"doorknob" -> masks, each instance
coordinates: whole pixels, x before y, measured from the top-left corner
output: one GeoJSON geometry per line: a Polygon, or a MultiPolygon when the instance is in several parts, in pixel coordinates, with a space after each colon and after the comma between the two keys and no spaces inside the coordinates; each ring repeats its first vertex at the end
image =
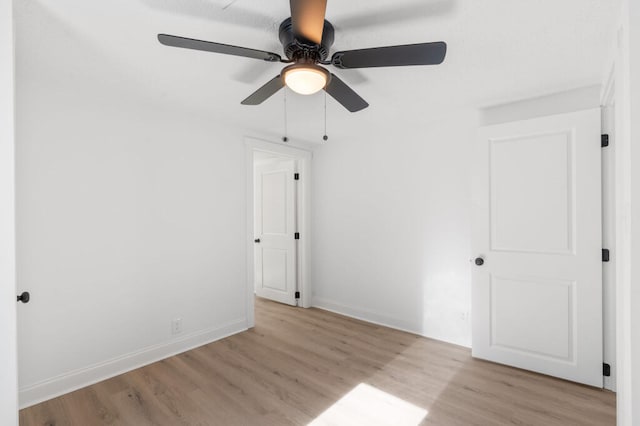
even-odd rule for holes
{"type": "Polygon", "coordinates": [[[260,238],[254,240],[255,243],[259,243],[262,241],[259,239],[260,238]]]}
{"type": "Polygon", "coordinates": [[[482,266],[484,263],[484,259],[481,257],[477,257],[474,261],[477,266],[482,266]]]}
{"type": "Polygon", "coordinates": [[[17,296],[17,301],[20,302],[25,303],[25,304],[29,302],[30,298],[30,293],[28,292],[23,292],[22,294],[17,296]]]}

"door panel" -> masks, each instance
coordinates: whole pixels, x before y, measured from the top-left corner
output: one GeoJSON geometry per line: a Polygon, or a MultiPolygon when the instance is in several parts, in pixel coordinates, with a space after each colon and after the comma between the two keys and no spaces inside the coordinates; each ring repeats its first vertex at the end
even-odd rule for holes
{"type": "Polygon", "coordinates": [[[255,289],[256,295],[283,303],[295,305],[297,255],[295,242],[296,222],[296,198],[294,182],[295,160],[273,160],[255,168],[255,182],[254,186],[255,208],[255,229],[256,237],[259,241],[255,246],[255,289]]]}
{"type": "Polygon", "coordinates": [[[262,233],[274,235],[287,235],[287,222],[288,216],[287,207],[287,189],[286,180],[288,177],[285,170],[263,171],[261,177],[261,186],[262,194],[261,198],[262,204],[261,217],[262,233]]]}
{"type": "Polygon", "coordinates": [[[287,250],[262,248],[262,255],[263,264],[262,273],[262,286],[265,288],[286,292],[287,288],[287,265],[288,255],[287,250]]]}
{"type": "Polygon", "coordinates": [[[575,282],[558,280],[554,281],[537,278],[505,277],[491,276],[491,343],[493,347],[516,351],[537,356],[571,361],[575,350],[572,340],[574,323],[572,315],[574,301],[572,296],[575,286],[575,282]],[[540,327],[546,322],[554,323],[553,327],[548,328],[540,327]]]}
{"type": "Polygon", "coordinates": [[[491,221],[491,249],[514,252],[572,253],[573,210],[574,202],[573,196],[572,138],[570,134],[563,133],[527,136],[503,140],[494,140],[490,141],[491,221]]]}
{"type": "Polygon", "coordinates": [[[472,244],[474,254],[485,262],[473,267],[473,356],[596,386],[602,387],[602,315],[600,110],[590,110],[482,128],[476,145],[473,187],[472,244]]]}

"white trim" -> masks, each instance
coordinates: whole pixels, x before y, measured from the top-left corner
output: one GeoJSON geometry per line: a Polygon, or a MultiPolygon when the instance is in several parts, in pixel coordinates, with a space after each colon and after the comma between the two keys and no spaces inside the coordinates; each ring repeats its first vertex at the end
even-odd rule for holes
{"type": "MultiPolygon", "coordinates": [[[[602,246],[615,252],[616,244],[616,199],[615,176],[616,137],[615,128],[614,105],[615,97],[608,95],[608,99],[602,108],[602,132],[609,135],[610,146],[602,151],[601,163],[602,169],[602,246]]],[[[616,274],[617,256],[613,255],[609,262],[602,264],[603,310],[603,362],[611,365],[611,377],[604,377],[604,388],[612,391],[616,391],[617,362],[616,357],[616,274]]]]}
{"type": "Polygon", "coordinates": [[[615,104],[615,220],[616,234],[613,255],[616,261],[616,356],[617,424],[621,426],[630,426],[634,424],[633,411],[631,345],[630,329],[631,325],[630,287],[631,283],[631,221],[632,217],[631,204],[631,135],[630,54],[630,27],[629,2],[624,0],[621,11],[619,21],[615,27],[614,41],[607,64],[602,100],[604,105],[610,104],[613,97],[615,104]]]}
{"type": "Polygon", "coordinates": [[[314,297],[312,307],[320,309],[366,322],[394,329],[418,335],[422,335],[411,323],[397,318],[385,316],[369,310],[355,307],[321,297],[314,297]]]}
{"type": "MultiPolygon", "coordinates": [[[[606,62],[605,75],[601,93],[602,121],[602,131],[610,135],[610,146],[602,152],[602,185],[603,191],[602,196],[603,218],[603,246],[615,252],[616,244],[616,193],[615,182],[616,132],[615,123],[616,119],[614,110],[616,101],[616,61],[612,59],[606,62]]],[[[616,298],[616,269],[617,260],[616,256],[612,256],[611,261],[603,264],[603,361],[611,365],[611,377],[604,377],[604,388],[615,392],[617,387],[616,328],[617,305],[616,298]]],[[[611,48],[614,53],[616,48],[611,48]]]]}
{"type": "Polygon", "coordinates": [[[294,158],[300,158],[311,161],[313,154],[310,150],[292,145],[260,139],[253,137],[244,137],[245,146],[254,150],[260,151],[271,154],[276,154],[282,156],[294,158]]]}
{"type": "Polygon", "coordinates": [[[247,323],[244,318],[227,324],[223,326],[194,332],[172,341],[155,345],[103,362],[69,372],[21,389],[19,393],[20,409],[25,408],[50,399],[113,377],[158,361],[213,342],[243,331],[247,330],[247,323]]]}
{"type": "Polygon", "coordinates": [[[601,98],[601,106],[610,106],[615,104],[615,89],[616,69],[615,62],[612,62],[608,68],[607,72],[607,76],[602,87],[601,98]]]}
{"type": "Polygon", "coordinates": [[[0,5],[0,300],[0,424],[10,426],[18,424],[17,388],[17,335],[16,322],[17,318],[15,258],[15,75],[15,59],[13,1],[3,1],[0,5]]]}
{"type": "Polygon", "coordinates": [[[368,310],[347,305],[329,299],[318,297],[313,297],[312,307],[335,313],[341,315],[370,323],[405,332],[431,339],[463,347],[470,348],[470,346],[461,344],[458,342],[432,337],[424,334],[413,324],[407,321],[398,318],[381,315],[373,311],[368,310]]]}
{"type": "Polygon", "coordinates": [[[255,323],[254,302],[254,271],[253,212],[254,208],[253,191],[254,172],[253,167],[253,151],[258,151],[296,159],[298,163],[298,171],[300,178],[298,189],[298,229],[301,235],[298,246],[299,272],[299,287],[301,294],[301,307],[306,308],[311,307],[311,279],[310,268],[311,228],[310,224],[311,210],[310,190],[311,186],[311,168],[312,152],[303,148],[262,140],[252,137],[245,137],[245,166],[246,172],[245,191],[246,203],[245,218],[246,226],[243,234],[246,242],[247,300],[247,319],[249,327],[253,327],[255,323]]]}
{"type": "Polygon", "coordinates": [[[616,158],[617,216],[617,314],[617,346],[618,370],[617,421],[620,426],[640,425],[640,325],[640,317],[637,309],[640,299],[640,290],[638,277],[640,229],[637,219],[640,215],[640,176],[637,169],[638,155],[637,145],[640,134],[637,118],[640,109],[639,80],[640,55],[637,54],[640,43],[640,6],[636,0],[624,0],[621,16],[616,59],[616,105],[617,153],[616,158]]]}

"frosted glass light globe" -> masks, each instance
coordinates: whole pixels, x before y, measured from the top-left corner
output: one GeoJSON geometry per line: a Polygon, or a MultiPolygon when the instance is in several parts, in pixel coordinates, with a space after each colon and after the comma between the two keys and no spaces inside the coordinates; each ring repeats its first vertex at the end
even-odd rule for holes
{"type": "Polygon", "coordinates": [[[291,89],[297,93],[304,95],[308,95],[316,93],[326,87],[329,78],[329,74],[325,69],[315,65],[294,65],[286,68],[283,72],[284,83],[291,89]]]}

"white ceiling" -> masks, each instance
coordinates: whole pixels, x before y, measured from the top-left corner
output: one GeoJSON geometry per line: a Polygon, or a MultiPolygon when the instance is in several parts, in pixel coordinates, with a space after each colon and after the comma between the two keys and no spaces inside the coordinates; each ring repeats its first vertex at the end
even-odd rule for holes
{"type": "MultiPolygon", "coordinates": [[[[479,107],[601,83],[604,59],[611,41],[613,26],[620,0],[328,0],[327,18],[336,28],[335,50],[443,40],[449,44],[448,58],[442,66],[334,71],[372,105],[367,110],[352,115],[328,98],[329,121],[333,125],[365,125],[373,120],[418,119],[458,108],[479,107]]],[[[283,125],[283,93],[279,93],[259,107],[241,106],[239,102],[280,71],[282,65],[248,59],[166,47],[157,43],[156,34],[160,32],[272,51],[281,53],[277,32],[278,24],[289,15],[287,0],[120,0],[98,1],[76,0],[25,0],[17,2],[18,54],[18,79],[28,79],[34,87],[57,86],[60,91],[73,87],[107,97],[115,93],[120,97],[143,98],[146,102],[178,108],[241,125],[255,131],[281,129],[283,125]]],[[[306,97],[288,93],[289,126],[303,137],[310,127],[315,133],[322,132],[323,94],[306,97]]]]}

